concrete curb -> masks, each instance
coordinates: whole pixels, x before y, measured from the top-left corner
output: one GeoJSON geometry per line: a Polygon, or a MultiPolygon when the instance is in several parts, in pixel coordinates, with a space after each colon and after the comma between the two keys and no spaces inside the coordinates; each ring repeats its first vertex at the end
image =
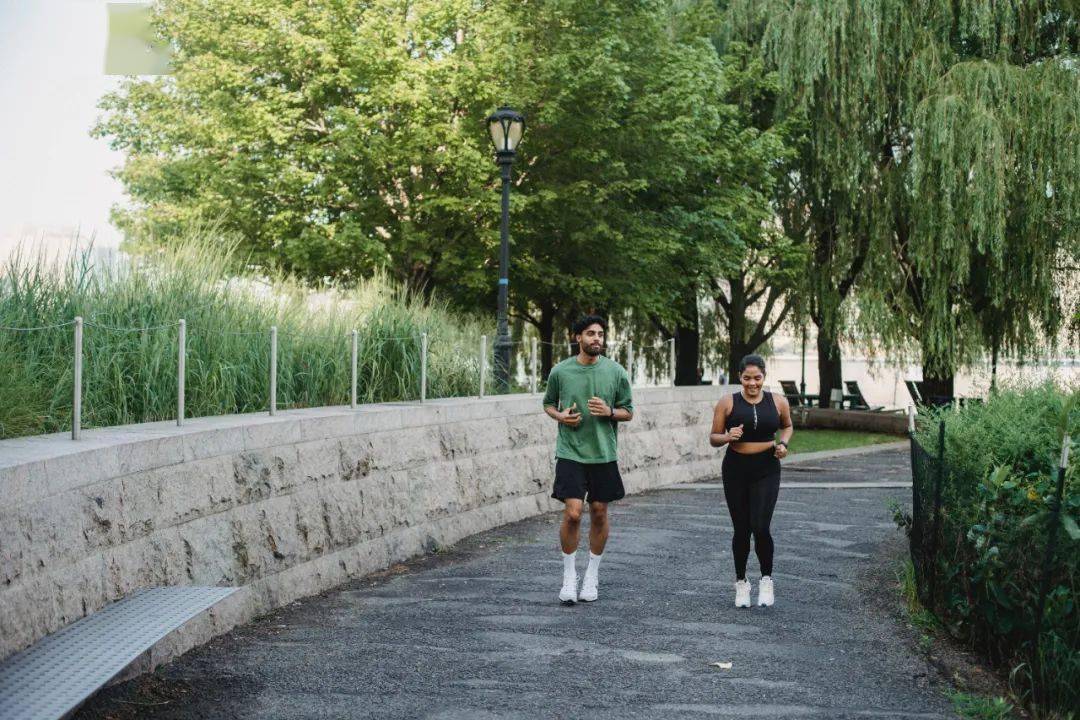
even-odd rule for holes
{"type": "Polygon", "coordinates": [[[795,465],[822,460],[864,455],[878,452],[905,449],[909,448],[909,441],[906,440],[892,443],[884,443],[857,447],[797,454],[791,455],[782,461],[782,465],[795,465]]]}
{"type": "MultiPolygon", "coordinates": [[[[781,488],[785,490],[792,489],[902,489],[913,487],[911,482],[837,482],[833,483],[825,482],[781,482],[781,488]]],[[[685,490],[722,490],[724,486],[720,483],[714,483],[703,482],[699,483],[678,483],[662,489],[685,490]]]]}
{"type": "MultiPolygon", "coordinates": [[[[825,460],[873,454],[881,452],[907,449],[909,445],[908,441],[884,443],[853,448],[830,450],[793,455],[782,461],[782,466],[797,466],[825,460]]],[[[788,482],[782,480],[782,487],[796,489],[870,489],[911,488],[911,482],[886,481],[882,482],[861,482],[839,483],[800,481],[788,482]]],[[[698,482],[686,483],[677,483],[665,486],[660,489],[690,490],[695,489],[709,490],[722,489],[722,484],[717,482],[718,476],[698,482]]]]}

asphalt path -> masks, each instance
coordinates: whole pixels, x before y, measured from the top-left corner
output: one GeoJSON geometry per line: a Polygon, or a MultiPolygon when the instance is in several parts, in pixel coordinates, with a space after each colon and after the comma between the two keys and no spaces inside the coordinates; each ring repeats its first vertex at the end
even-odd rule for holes
{"type": "MultiPolygon", "coordinates": [[[[555,513],[480,534],[453,548],[302,601],[230,633],[152,673],[102,691],[79,712],[78,718],[461,718],[471,720],[491,718],[954,718],[951,706],[874,594],[896,592],[882,577],[880,547],[900,542],[888,502],[910,503],[910,489],[798,487],[801,481],[838,483],[910,479],[906,452],[891,449],[871,454],[822,460],[785,469],[774,519],[776,606],[769,608],[735,609],[730,545],[731,524],[716,483],[650,492],[611,505],[611,539],[601,567],[599,601],[565,608],[556,601],[562,575],[555,513]]],[[[751,555],[750,577],[757,585],[757,560],[751,555]]],[[[587,558],[584,546],[579,551],[579,575],[587,558]]]]}

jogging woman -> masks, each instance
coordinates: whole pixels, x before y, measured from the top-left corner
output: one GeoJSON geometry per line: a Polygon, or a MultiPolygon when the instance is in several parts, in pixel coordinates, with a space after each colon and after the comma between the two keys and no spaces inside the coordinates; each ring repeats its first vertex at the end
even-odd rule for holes
{"type": "Polygon", "coordinates": [[[774,602],[774,587],[772,579],[774,546],[770,531],[770,523],[777,500],[781,473],[780,460],[786,456],[793,431],[789,404],[785,397],[764,391],[765,363],[761,356],[750,354],[740,361],[741,391],[722,398],[715,408],[710,440],[712,447],[729,446],[722,463],[722,477],[725,499],[733,525],[732,547],[736,573],[736,607],[751,607],[751,585],[745,576],[752,537],[761,572],[757,605],[770,607],[774,602]]]}

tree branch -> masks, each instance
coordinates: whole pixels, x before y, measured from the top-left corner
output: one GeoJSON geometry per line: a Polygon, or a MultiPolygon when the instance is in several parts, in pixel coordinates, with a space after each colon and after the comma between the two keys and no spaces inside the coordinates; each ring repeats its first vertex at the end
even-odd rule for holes
{"type": "Polygon", "coordinates": [[[758,344],[762,344],[771,338],[783,324],[793,307],[793,303],[791,300],[787,300],[781,312],[774,325],[768,330],[761,334],[758,344]]]}

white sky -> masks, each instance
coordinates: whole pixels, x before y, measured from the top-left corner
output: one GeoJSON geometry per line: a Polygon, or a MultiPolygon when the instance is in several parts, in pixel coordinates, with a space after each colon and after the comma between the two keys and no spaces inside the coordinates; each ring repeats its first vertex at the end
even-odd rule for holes
{"type": "Polygon", "coordinates": [[[100,113],[96,106],[100,97],[115,86],[119,79],[103,75],[107,29],[106,0],[0,0],[0,262],[16,247],[44,234],[49,248],[62,247],[78,228],[84,237],[95,235],[97,246],[116,246],[122,237],[108,222],[110,206],[125,199],[120,184],[107,175],[109,170],[122,164],[122,154],[112,152],[105,141],[91,138],[88,132],[100,113]]]}

